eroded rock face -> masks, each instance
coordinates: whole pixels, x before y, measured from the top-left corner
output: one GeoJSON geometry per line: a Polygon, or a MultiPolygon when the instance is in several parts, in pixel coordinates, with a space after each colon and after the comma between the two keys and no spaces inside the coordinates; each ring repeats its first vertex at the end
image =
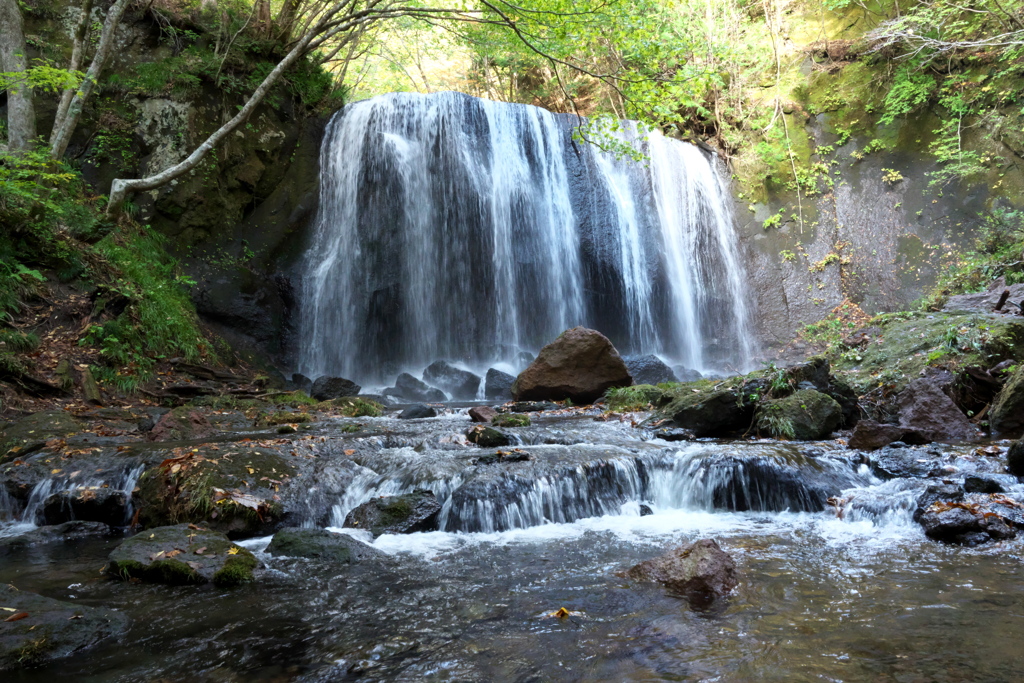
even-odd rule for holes
{"type": "Polygon", "coordinates": [[[922,378],[911,382],[899,397],[900,413],[899,411],[900,426],[928,432],[934,440],[967,441],[977,440],[978,431],[950,398],[945,394],[937,383],[929,378],[922,378]]]}
{"type": "Polygon", "coordinates": [[[130,507],[130,493],[108,489],[74,489],[58,492],[46,499],[43,509],[43,515],[47,524],[59,524],[72,520],[99,522],[115,527],[126,526],[130,521],[127,514],[130,507]]]}
{"type": "Polygon", "coordinates": [[[337,377],[321,376],[312,385],[310,392],[311,397],[319,401],[330,400],[358,395],[361,389],[360,385],[348,379],[337,377]]]}
{"type": "Polygon", "coordinates": [[[206,438],[214,433],[215,429],[201,412],[185,408],[177,408],[160,416],[148,436],[149,441],[177,441],[206,438]]]}
{"type": "Polygon", "coordinates": [[[404,534],[422,531],[431,531],[437,528],[437,520],[441,507],[432,491],[424,490],[417,490],[410,494],[375,498],[355,508],[347,515],[344,523],[345,527],[369,530],[376,537],[385,534],[404,534]]]}
{"type": "Polygon", "coordinates": [[[996,398],[989,415],[990,426],[994,435],[1005,437],[1014,437],[1024,435],[1024,365],[1021,365],[1007,382],[996,398]]]}
{"type": "Polygon", "coordinates": [[[718,598],[724,597],[737,586],[735,561],[712,539],[702,539],[690,544],[681,546],[662,555],[634,566],[625,573],[627,577],[636,581],[660,583],[676,594],[687,599],[693,606],[706,606],[718,598]]]}
{"type": "Polygon", "coordinates": [[[624,362],[610,341],[598,331],[577,327],[564,332],[554,341],[542,348],[536,360],[518,376],[512,388],[513,397],[517,401],[569,399],[578,404],[588,404],[598,399],[608,388],[632,385],[633,381],[624,362]]]}
{"type": "Polygon", "coordinates": [[[445,361],[436,361],[426,368],[423,373],[424,381],[430,385],[444,391],[455,400],[470,400],[475,398],[481,381],[480,377],[468,371],[460,369],[445,361]]]}
{"type": "Polygon", "coordinates": [[[180,524],[175,526],[160,527],[144,531],[126,540],[111,553],[107,570],[110,575],[123,579],[136,578],[149,582],[175,585],[198,584],[212,582],[219,586],[232,586],[251,581],[257,562],[251,551],[236,545],[221,533],[189,524],[180,524]]]}
{"type": "Polygon", "coordinates": [[[285,528],[276,533],[267,548],[267,552],[276,556],[298,557],[323,560],[345,564],[350,564],[366,560],[378,560],[388,557],[383,552],[346,534],[333,533],[324,529],[300,528],[285,528]]]}
{"type": "Polygon", "coordinates": [[[106,639],[119,636],[127,630],[130,621],[123,614],[109,609],[85,606],[57,600],[18,590],[15,586],[0,584],[0,604],[16,611],[3,613],[6,618],[21,613],[28,614],[23,618],[0,624],[0,671],[39,666],[51,661],[68,656],[91,647],[106,639]]]}

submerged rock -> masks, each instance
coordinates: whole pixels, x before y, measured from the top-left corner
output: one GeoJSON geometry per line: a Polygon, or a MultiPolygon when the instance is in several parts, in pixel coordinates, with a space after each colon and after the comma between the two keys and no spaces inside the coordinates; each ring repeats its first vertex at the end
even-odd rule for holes
{"type": "Polygon", "coordinates": [[[635,384],[646,384],[655,385],[661,383],[679,381],[672,369],[659,358],[653,355],[645,355],[624,358],[625,365],[635,384]]]}
{"type": "Polygon", "coordinates": [[[310,391],[310,396],[319,401],[331,400],[346,397],[357,396],[361,390],[361,386],[348,379],[338,377],[320,376],[312,385],[310,391]]]}
{"type": "Polygon", "coordinates": [[[323,529],[301,528],[285,528],[276,533],[267,548],[269,554],[277,556],[300,557],[349,564],[365,560],[378,560],[388,556],[383,552],[346,534],[334,533],[323,529]]]}
{"type": "Polygon", "coordinates": [[[431,418],[436,417],[438,413],[436,409],[430,406],[422,404],[417,404],[408,407],[400,413],[398,417],[403,420],[431,418]]]}
{"type": "Polygon", "coordinates": [[[695,607],[706,607],[716,599],[725,596],[737,586],[735,561],[712,539],[702,539],[690,544],[681,546],[662,555],[634,566],[626,572],[626,576],[635,581],[660,583],[668,588],[671,592],[687,599],[695,607]]]}
{"type": "Polygon", "coordinates": [[[92,647],[106,639],[119,636],[128,630],[129,619],[121,613],[105,608],[84,606],[57,600],[18,590],[15,586],[0,584],[0,605],[15,611],[3,611],[4,619],[0,621],[0,671],[39,666],[92,647]],[[24,618],[10,619],[24,613],[24,618]]]}
{"type": "Polygon", "coordinates": [[[455,400],[471,400],[476,398],[481,379],[478,375],[458,368],[445,361],[438,361],[434,362],[423,371],[423,378],[425,382],[444,391],[455,400]]]}
{"type": "Polygon", "coordinates": [[[517,401],[503,407],[499,408],[499,412],[505,413],[506,412],[517,413],[540,412],[559,409],[557,404],[547,401],[517,401]]]}
{"type": "Polygon", "coordinates": [[[212,582],[219,586],[232,586],[252,580],[257,561],[251,552],[232,543],[224,534],[189,524],[179,525],[146,530],[126,540],[111,553],[107,570],[110,575],[123,579],[136,578],[149,582],[175,585],[198,584],[212,582]]]}
{"type": "Polygon", "coordinates": [[[347,514],[343,527],[369,530],[375,538],[384,534],[405,534],[423,531],[431,531],[437,528],[438,517],[441,507],[433,493],[429,490],[417,489],[413,493],[396,496],[378,497],[360,505],[347,514]]]}
{"type": "Polygon", "coordinates": [[[601,397],[610,387],[630,386],[633,382],[624,362],[610,341],[598,331],[577,327],[564,332],[554,341],[542,348],[536,360],[518,376],[512,388],[514,400],[558,400],[569,399],[578,404],[589,404],[601,397]]]}
{"type": "Polygon", "coordinates": [[[989,417],[989,422],[994,435],[1006,437],[1014,437],[1021,436],[1024,431],[1024,364],[1022,364],[1004,386],[993,403],[989,417]]]}
{"type": "Polygon", "coordinates": [[[492,368],[487,371],[485,379],[485,395],[488,400],[508,400],[512,398],[512,386],[516,380],[514,376],[496,369],[492,368]]]}
{"type": "Polygon", "coordinates": [[[839,404],[829,396],[814,389],[804,389],[784,398],[761,401],[757,408],[756,417],[758,429],[762,432],[777,438],[789,438],[799,440],[813,440],[825,438],[841,425],[843,419],[842,410],[839,404]]]}
{"type": "Polygon", "coordinates": [[[0,557],[27,548],[46,544],[107,535],[111,533],[110,527],[100,522],[82,521],[70,521],[58,525],[38,527],[19,535],[0,538],[0,557]]]}
{"type": "Polygon", "coordinates": [[[433,403],[446,401],[447,397],[442,390],[430,386],[407,373],[402,373],[397,377],[395,387],[386,389],[382,393],[386,396],[396,396],[411,401],[433,403]]]}

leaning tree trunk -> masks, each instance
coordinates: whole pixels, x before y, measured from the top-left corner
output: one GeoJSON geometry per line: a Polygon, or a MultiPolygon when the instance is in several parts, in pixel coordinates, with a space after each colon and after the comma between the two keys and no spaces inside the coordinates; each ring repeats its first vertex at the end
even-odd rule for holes
{"type": "MultiPolygon", "coordinates": [[[[7,111],[8,147],[10,151],[22,151],[29,148],[36,135],[36,122],[31,89],[27,82],[9,85],[7,93],[8,104],[7,111]]],[[[16,0],[0,0],[0,70],[9,73],[25,73],[27,66],[25,44],[21,12],[16,0]]]]}
{"type": "MultiPolygon", "coordinates": [[[[71,60],[68,70],[74,72],[79,70],[84,59],[85,43],[89,30],[93,0],[82,0],[79,21],[76,27],[73,38],[73,50],[71,60]]],[[[77,88],[68,88],[63,91],[50,136],[53,140],[61,128],[66,117],[69,107],[76,92],[77,88]]]]}
{"type": "MultiPolygon", "coordinates": [[[[82,83],[71,101],[59,126],[55,128],[50,140],[51,155],[58,159],[63,155],[81,116],[85,102],[93,91],[112,48],[116,31],[129,0],[116,0],[108,11],[94,57],[82,83]]],[[[0,0],[5,3],[13,0],[0,0]]]]}

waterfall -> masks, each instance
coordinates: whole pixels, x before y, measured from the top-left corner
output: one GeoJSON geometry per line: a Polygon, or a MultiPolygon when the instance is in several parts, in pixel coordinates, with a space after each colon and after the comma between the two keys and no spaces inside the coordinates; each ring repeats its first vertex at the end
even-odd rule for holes
{"type": "Polygon", "coordinates": [[[444,359],[476,365],[513,361],[521,350],[535,351],[569,327],[583,325],[603,331],[623,354],[654,354],[694,369],[749,365],[752,350],[726,187],[713,165],[696,147],[627,125],[620,138],[645,154],[642,162],[623,160],[572,137],[578,119],[530,106],[491,102],[457,93],[395,94],[350,104],[332,118],[321,148],[321,201],[304,267],[299,370],[310,376],[334,374],[373,382],[444,359]]]}

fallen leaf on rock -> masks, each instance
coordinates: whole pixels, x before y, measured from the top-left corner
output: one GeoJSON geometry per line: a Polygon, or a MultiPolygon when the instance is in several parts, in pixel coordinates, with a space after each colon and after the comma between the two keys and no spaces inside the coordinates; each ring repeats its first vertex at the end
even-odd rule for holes
{"type": "Polygon", "coordinates": [[[205,546],[200,548],[199,548],[194,551],[195,554],[200,555],[204,554],[207,549],[205,546]]]}
{"type": "Polygon", "coordinates": [[[344,452],[345,455],[352,455],[356,452],[355,449],[346,449],[344,452]]]}
{"type": "Polygon", "coordinates": [[[30,613],[24,612],[17,612],[4,620],[4,622],[12,622],[21,620],[28,617],[30,613]]]}
{"type": "Polygon", "coordinates": [[[166,558],[171,558],[176,556],[184,552],[178,549],[175,549],[171,551],[166,553],[166,558]]]}
{"type": "Polygon", "coordinates": [[[4,610],[10,612],[16,612],[17,610],[16,608],[4,607],[0,607],[0,610],[4,610]]]}
{"type": "Polygon", "coordinates": [[[562,607],[559,610],[551,614],[551,616],[561,619],[568,617],[570,613],[566,608],[562,607]]]}
{"type": "Polygon", "coordinates": [[[163,555],[165,554],[165,551],[161,551],[159,552],[154,554],[150,556],[150,561],[155,561],[163,555]]]}
{"type": "Polygon", "coordinates": [[[239,550],[239,548],[234,546],[228,550],[228,554],[230,555],[234,555],[238,554],[239,550]]]}

